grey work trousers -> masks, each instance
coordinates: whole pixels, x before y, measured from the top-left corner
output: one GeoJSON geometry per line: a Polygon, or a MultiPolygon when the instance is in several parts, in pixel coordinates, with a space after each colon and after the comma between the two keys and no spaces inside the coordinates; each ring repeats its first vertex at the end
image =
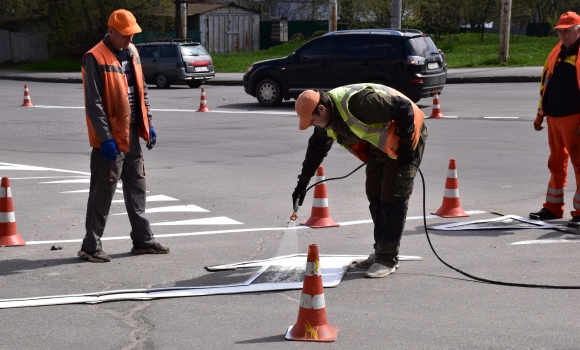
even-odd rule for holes
{"type": "MultiPolygon", "coordinates": [[[[406,220],[409,199],[412,193],[417,168],[412,164],[404,166],[399,165],[397,160],[388,157],[368,163],[366,167],[366,192],[369,202],[369,208],[374,225],[374,245],[376,261],[393,268],[398,262],[398,256],[400,243],[406,220]]],[[[428,133],[426,127],[423,127],[418,144],[415,150],[415,163],[419,166],[421,162],[428,133]]]]}
{"type": "Polygon", "coordinates": [[[130,236],[135,247],[142,248],[155,242],[149,221],[145,214],[146,198],[146,183],[143,156],[141,152],[135,154],[122,152],[117,155],[117,160],[113,162],[108,162],[102,159],[100,149],[93,148],[90,161],[91,176],[89,196],[87,204],[86,223],[85,222],[86,232],[81,249],[87,253],[91,254],[98,250],[102,250],[101,238],[103,235],[113,197],[117,188],[117,183],[121,179],[125,205],[131,226],[130,236]]]}

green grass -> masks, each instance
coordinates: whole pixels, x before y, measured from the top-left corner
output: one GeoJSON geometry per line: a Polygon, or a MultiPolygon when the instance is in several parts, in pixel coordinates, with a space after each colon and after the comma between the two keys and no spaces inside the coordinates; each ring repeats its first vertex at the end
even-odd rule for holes
{"type": "Polygon", "coordinates": [[[522,66],[543,66],[548,55],[551,51],[558,41],[558,37],[543,37],[511,36],[509,46],[509,62],[503,63],[498,62],[499,47],[500,39],[498,34],[485,34],[483,43],[480,34],[460,34],[441,38],[437,45],[446,55],[449,68],[464,68],[522,66]]]}
{"type": "MultiPolygon", "coordinates": [[[[442,37],[436,45],[445,52],[449,68],[505,67],[510,66],[542,66],[551,50],[558,41],[558,37],[547,37],[543,38],[522,36],[511,36],[509,52],[510,61],[506,63],[501,63],[497,60],[499,49],[499,34],[485,34],[484,42],[480,42],[480,34],[467,33],[442,37]]],[[[212,54],[216,72],[245,72],[248,66],[254,62],[287,56],[305,42],[301,41],[287,43],[273,47],[267,50],[262,50],[254,52],[221,54],[212,54]]],[[[8,63],[0,64],[0,69],[11,69],[52,72],[65,71],[80,71],[80,58],[76,60],[49,60],[41,62],[23,63],[8,63]]]]}

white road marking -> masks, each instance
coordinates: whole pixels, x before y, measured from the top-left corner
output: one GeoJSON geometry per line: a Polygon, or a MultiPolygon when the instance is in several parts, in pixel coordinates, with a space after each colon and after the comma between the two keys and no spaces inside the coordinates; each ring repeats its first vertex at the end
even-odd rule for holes
{"type": "Polygon", "coordinates": [[[559,237],[560,238],[546,239],[542,239],[522,241],[514,242],[509,245],[523,245],[540,244],[563,243],[580,243],[580,237],[576,235],[570,234],[566,234],[559,237]]]}
{"type": "MultiPolygon", "coordinates": [[[[150,196],[146,197],[146,202],[161,201],[179,201],[179,199],[178,199],[164,195],[152,195],[154,196],[150,196]]],[[[123,203],[124,201],[124,199],[119,199],[121,200],[113,200],[112,203],[123,203]]]]}
{"type": "Polygon", "coordinates": [[[42,182],[39,183],[43,184],[62,184],[71,183],[69,184],[76,183],[84,183],[89,184],[90,182],[90,178],[85,178],[83,179],[78,179],[62,180],[52,181],[42,182]]]}
{"type": "Polygon", "coordinates": [[[0,170],[4,170],[27,171],[53,171],[60,172],[73,173],[85,175],[90,175],[90,173],[86,172],[75,171],[60,169],[41,167],[32,166],[16,164],[8,163],[4,163],[0,162],[0,170]]]}
{"type": "MultiPolygon", "coordinates": [[[[193,232],[162,234],[155,234],[155,238],[180,237],[188,236],[207,235],[230,233],[242,233],[253,232],[276,231],[284,231],[288,230],[288,226],[280,226],[282,227],[259,228],[237,229],[193,232]]],[[[58,240],[36,241],[26,241],[26,244],[49,244],[72,243],[82,242],[82,239],[73,239],[71,240],[58,240]]],[[[339,224],[342,226],[371,223],[371,220],[362,220],[358,221],[340,222],[339,224]]],[[[102,241],[111,240],[129,240],[131,236],[107,237],[106,236],[101,238],[102,241]]],[[[293,226],[293,229],[310,229],[310,227],[302,225],[293,226]]],[[[423,216],[412,216],[407,218],[407,220],[412,220],[423,219],[423,216]]],[[[474,214],[483,213],[486,211],[472,211],[467,213],[474,214]]]]}
{"type": "Polygon", "coordinates": [[[244,224],[235,220],[222,216],[220,217],[216,217],[197,219],[186,220],[169,222],[160,222],[151,224],[151,226],[165,226],[188,225],[221,225],[244,224]]]}
{"type": "Polygon", "coordinates": [[[519,117],[482,117],[485,119],[519,119],[519,117]]]}
{"type": "MultiPolygon", "coordinates": [[[[160,207],[156,208],[146,209],[145,213],[149,213],[172,212],[209,212],[209,211],[198,206],[189,204],[191,205],[170,206],[168,207],[160,207]]],[[[128,213],[126,212],[125,213],[115,214],[112,215],[125,215],[128,213]]]]}
{"type": "MultiPolygon", "coordinates": [[[[295,115],[295,112],[263,111],[264,110],[256,111],[240,111],[220,110],[212,109],[209,113],[219,113],[242,114],[264,114],[273,115],[271,114],[280,115],[295,115]]],[[[40,105],[32,106],[37,108],[54,109],[84,109],[84,107],[66,106],[58,106],[40,105]]],[[[158,112],[179,112],[194,113],[199,111],[192,109],[194,110],[186,109],[151,109],[151,111],[158,112]]],[[[202,112],[207,113],[209,112],[202,112]]]]}

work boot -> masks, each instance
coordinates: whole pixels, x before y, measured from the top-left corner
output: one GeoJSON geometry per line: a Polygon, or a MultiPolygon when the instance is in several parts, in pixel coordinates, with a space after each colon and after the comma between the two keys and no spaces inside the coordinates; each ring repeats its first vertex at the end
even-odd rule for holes
{"type": "Polygon", "coordinates": [[[398,267],[398,264],[392,267],[389,267],[380,263],[376,262],[374,262],[366,272],[363,277],[372,278],[382,278],[387,276],[395,272],[398,267]]]}
{"type": "Polygon", "coordinates": [[[84,259],[89,261],[90,262],[110,262],[111,260],[110,256],[108,256],[105,252],[101,250],[97,250],[97,251],[91,254],[88,253],[82,250],[81,250],[76,254],[82,259],[84,259]]]}
{"type": "Polygon", "coordinates": [[[159,243],[154,243],[149,245],[142,248],[137,247],[133,246],[131,250],[132,254],[167,254],[170,252],[170,248],[163,246],[159,243]]]}
{"type": "Polygon", "coordinates": [[[364,268],[368,268],[375,263],[376,256],[373,252],[373,254],[370,254],[367,259],[362,260],[358,260],[355,262],[357,267],[364,268]]]}
{"type": "Polygon", "coordinates": [[[575,216],[568,222],[567,226],[573,228],[580,228],[580,216],[575,216]]]}
{"type": "Polygon", "coordinates": [[[554,214],[549,210],[545,208],[543,208],[537,212],[533,212],[529,214],[529,218],[535,220],[543,220],[541,221],[548,220],[552,220],[556,219],[561,218],[561,216],[559,217],[554,214]]]}

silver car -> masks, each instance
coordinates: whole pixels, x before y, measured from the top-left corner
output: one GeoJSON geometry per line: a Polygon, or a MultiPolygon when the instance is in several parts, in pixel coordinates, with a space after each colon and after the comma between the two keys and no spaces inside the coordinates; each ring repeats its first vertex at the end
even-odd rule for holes
{"type": "Polygon", "coordinates": [[[199,88],[205,81],[215,77],[215,72],[211,56],[200,43],[186,40],[169,39],[166,41],[158,41],[135,45],[138,49],[145,78],[148,83],[154,83],[159,88],[169,88],[171,84],[181,84],[185,83],[192,88],[199,88]]]}

